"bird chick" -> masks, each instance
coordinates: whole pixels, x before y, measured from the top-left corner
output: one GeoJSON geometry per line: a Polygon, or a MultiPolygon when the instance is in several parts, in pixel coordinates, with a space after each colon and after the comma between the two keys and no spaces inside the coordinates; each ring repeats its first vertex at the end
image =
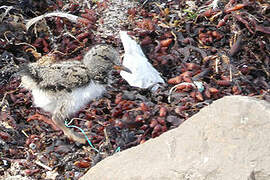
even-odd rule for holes
{"type": "Polygon", "coordinates": [[[48,63],[42,64],[38,62],[31,63],[24,66],[20,72],[21,78],[21,85],[32,92],[34,103],[35,105],[52,114],[52,120],[64,133],[68,138],[81,143],[86,143],[85,138],[79,134],[66,127],[64,122],[66,118],[69,118],[92,100],[101,96],[105,90],[104,84],[108,83],[109,75],[113,69],[122,70],[132,73],[129,70],[120,64],[120,57],[117,51],[112,46],[101,44],[93,47],[86,53],[82,62],[71,60],[55,63],[48,63]]]}

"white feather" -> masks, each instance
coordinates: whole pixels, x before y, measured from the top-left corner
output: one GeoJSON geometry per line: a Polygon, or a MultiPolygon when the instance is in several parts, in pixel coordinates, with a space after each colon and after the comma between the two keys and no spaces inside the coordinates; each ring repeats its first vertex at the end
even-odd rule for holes
{"type": "MultiPolygon", "coordinates": [[[[124,48],[125,52],[124,56],[123,65],[131,70],[132,73],[130,73],[123,71],[120,72],[120,75],[132,86],[143,88],[148,88],[158,83],[165,83],[164,81],[157,70],[149,63],[140,46],[135,40],[131,39],[127,33],[128,32],[122,31],[120,33],[120,37],[122,41],[124,48]]],[[[152,88],[153,91],[157,88],[152,88]]]]}

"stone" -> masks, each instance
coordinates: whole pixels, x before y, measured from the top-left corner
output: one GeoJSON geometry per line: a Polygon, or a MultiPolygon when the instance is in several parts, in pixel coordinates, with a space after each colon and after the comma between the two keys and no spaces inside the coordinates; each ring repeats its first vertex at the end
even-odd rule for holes
{"type": "Polygon", "coordinates": [[[145,143],[116,154],[103,160],[89,170],[80,180],[85,180],[89,179],[94,180],[98,179],[107,180],[115,179],[120,180],[128,179],[133,180],[189,180],[270,180],[270,104],[262,100],[258,100],[254,98],[241,96],[228,96],[215,101],[210,105],[204,108],[198,113],[184,122],[177,128],[169,131],[154,139],[149,140],[145,143]]]}

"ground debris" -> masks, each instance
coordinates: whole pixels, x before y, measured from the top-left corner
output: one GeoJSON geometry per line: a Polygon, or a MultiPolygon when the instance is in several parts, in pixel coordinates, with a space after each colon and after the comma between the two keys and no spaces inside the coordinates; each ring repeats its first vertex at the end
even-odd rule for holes
{"type": "Polygon", "coordinates": [[[120,151],[142,143],[180,125],[202,108],[225,96],[235,95],[252,96],[270,102],[270,41],[269,34],[270,22],[268,1],[264,0],[256,1],[233,1],[229,0],[212,2],[206,1],[158,1],[146,0],[138,2],[125,0],[121,1],[117,0],[109,1],[104,0],[92,1],[43,1],[9,1],[0,4],[0,109],[0,178],[43,179],[50,177],[57,179],[78,179],[90,168],[103,159],[120,151]],[[98,43],[107,43],[117,47],[119,51],[123,53],[123,47],[118,34],[120,30],[126,31],[141,45],[142,49],[152,65],[161,75],[165,82],[158,90],[154,92],[129,86],[118,74],[113,74],[113,83],[103,98],[91,102],[75,116],[72,123],[84,130],[93,145],[100,153],[95,152],[90,146],[77,144],[64,137],[60,131],[50,126],[50,115],[35,107],[32,103],[31,93],[20,87],[20,80],[17,75],[21,66],[25,63],[33,62],[38,60],[43,63],[51,63],[68,59],[81,60],[86,51],[92,46],[98,43]]]}

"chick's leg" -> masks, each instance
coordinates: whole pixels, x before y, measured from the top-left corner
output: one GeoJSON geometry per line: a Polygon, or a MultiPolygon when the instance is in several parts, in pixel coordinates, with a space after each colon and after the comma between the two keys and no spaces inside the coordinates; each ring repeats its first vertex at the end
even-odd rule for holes
{"type": "Polygon", "coordinates": [[[37,112],[35,114],[27,118],[27,122],[34,120],[37,120],[42,121],[50,125],[55,131],[59,131],[60,129],[52,122],[51,118],[49,118],[44,115],[37,112]]]}
{"type": "Polygon", "coordinates": [[[66,118],[68,118],[67,114],[65,110],[65,106],[61,105],[55,111],[52,117],[53,122],[57,125],[56,126],[60,128],[68,138],[83,144],[87,143],[86,142],[85,137],[75,132],[71,129],[66,127],[64,122],[66,118]]]}

